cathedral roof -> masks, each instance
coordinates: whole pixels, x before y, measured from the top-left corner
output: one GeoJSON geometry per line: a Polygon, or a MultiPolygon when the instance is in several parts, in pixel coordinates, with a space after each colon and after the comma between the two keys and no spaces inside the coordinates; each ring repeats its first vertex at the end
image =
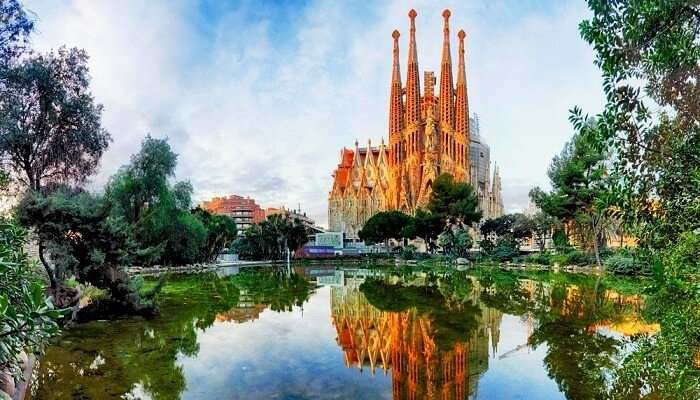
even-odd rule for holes
{"type": "MultiPolygon", "coordinates": [[[[368,151],[368,147],[359,147],[358,150],[360,159],[359,160],[363,165],[367,160],[368,151]]],[[[370,146],[369,151],[371,153],[372,161],[376,163],[378,160],[380,150],[379,147],[371,147],[370,146]]]]}
{"type": "Polygon", "coordinates": [[[347,184],[349,177],[350,171],[352,167],[354,159],[354,153],[352,150],[344,148],[341,153],[341,161],[336,170],[334,176],[334,185],[344,189],[347,184]]]}

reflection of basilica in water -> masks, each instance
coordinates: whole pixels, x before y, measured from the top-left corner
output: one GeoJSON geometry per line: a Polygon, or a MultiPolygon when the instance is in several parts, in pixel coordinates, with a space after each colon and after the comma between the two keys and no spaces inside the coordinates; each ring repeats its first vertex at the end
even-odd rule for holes
{"type": "Polygon", "coordinates": [[[495,354],[500,332],[501,313],[494,309],[482,307],[477,317],[478,327],[443,348],[435,339],[436,329],[430,315],[420,315],[415,308],[399,312],[381,311],[371,305],[359,289],[345,286],[332,286],[331,291],[331,318],[337,332],[337,341],[343,351],[347,367],[368,370],[374,375],[380,369],[384,374],[391,372],[393,399],[464,399],[476,392],[479,376],[488,369],[489,345],[493,347],[492,353],[495,354]]]}
{"type": "MultiPolygon", "coordinates": [[[[549,328],[542,328],[543,318],[556,325],[577,326],[575,321],[581,321],[582,332],[574,331],[587,337],[629,336],[641,333],[652,334],[658,330],[658,324],[645,323],[638,317],[644,302],[639,295],[621,295],[613,290],[591,291],[575,285],[567,284],[559,296],[552,293],[556,285],[525,279],[518,280],[512,289],[525,295],[520,301],[530,305],[519,317],[523,341],[513,348],[497,349],[501,336],[501,325],[506,314],[498,307],[487,306],[482,296],[497,296],[499,291],[493,286],[484,287],[478,279],[470,278],[469,290],[456,303],[463,302],[466,309],[461,309],[445,291],[439,298],[442,303],[420,303],[416,306],[390,308],[392,302],[379,306],[377,295],[388,298],[395,295],[393,287],[417,289],[417,293],[430,296],[428,292],[422,292],[429,286],[442,290],[440,281],[431,280],[426,274],[418,272],[402,277],[386,275],[381,271],[359,268],[340,270],[315,270],[314,274],[319,284],[330,286],[331,321],[336,331],[336,342],[342,350],[346,367],[373,375],[378,373],[391,374],[393,399],[469,399],[478,397],[479,380],[490,367],[499,370],[498,364],[508,359],[534,350],[541,342],[531,340],[535,331],[544,329],[545,335],[549,328]],[[474,324],[467,328],[450,326],[454,321],[439,314],[441,309],[454,317],[460,313],[474,316],[474,324]],[[378,280],[388,292],[372,293],[361,284],[378,280]],[[593,316],[587,314],[601,306],[611,308],[608,312],[593,316]],[[545,313],[537,317],[533,314],[534,309],[545,313]]],[[[565,338],[559,343],[556,335],[547,339],[553,347],[548,352],[567,347],[565,338]]],[[[514,332],[505,333],[513,343],[514,332]]]]}

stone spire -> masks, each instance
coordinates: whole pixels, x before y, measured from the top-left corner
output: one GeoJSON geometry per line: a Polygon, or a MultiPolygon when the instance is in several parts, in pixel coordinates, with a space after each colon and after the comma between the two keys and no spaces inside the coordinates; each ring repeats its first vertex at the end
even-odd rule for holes
{"type": "Polygon", "coordinates": [[[390,94],[389,117],[389,134],[390,142],[392,142],[392,138],[403,130],[404,126],[404,115],[402,93],[402,88],[399,58],[399,46],[398,41],[400,34],[397,30],[394,30],[392,34],[393,40],[393,67],[390,94]]]}
{"type": "Polygon", "coordinates": [[[410,125],[419,122],[421,118],[421,104],[419,73],[415,35],[415,19],[417,12],[412,8],[408,15],[410,19],[410,34],[408,56],[408,67],[406,93],[406,124],[410,125]]]}
{"type": "Polygon", "coordinates": [[[444,21],[444,33],[441,68],[439,102],[440,114],[440,118],[442,125],[450,128],[454,128],[454,93],[450,45],[449,32],[449,22],[450,12],[447,8],[442,14],[444,21]]]}
{"type": "Polygon", "coordinates": [[[464,40],[466,36],[464,31],[460,30],[458,34],[459,40],[459,62],[456,92],[456,116],[455,129],[457,133],[465,138],[465,142],[468,146],[470,142],[469,117],[468,95],[467,90],[465,57],[464,40]]]}

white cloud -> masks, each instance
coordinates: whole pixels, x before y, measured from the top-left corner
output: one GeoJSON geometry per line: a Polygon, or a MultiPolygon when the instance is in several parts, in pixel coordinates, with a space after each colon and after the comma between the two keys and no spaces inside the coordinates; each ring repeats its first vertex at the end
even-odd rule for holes
{"type": "Polygon", "coordinates": [[[507,208],[522,209],[526,204],[529,186],[546,184],[546,166],[571,133],[567,120],[569,107],[579,104],[594,112],[601,107],[600,77],[592,63],[592,51],[578,37],[577,24],[585,15],[585,6],[576,3],[524,8],[520,2],[461,2],[408,4],[398,1],[357,6],[333,1],[313,1],[289,18],[273,20],[254,12],[256,4],[245,3],[203,24],[196,2],[134,1],[119,2],[79,0],[61,4],[48,0],[31,0],[25,4],[39,16],[34,44],[41,51],[64,44],[85,48],[91,56],[92,89],[98,101],[105,105],[104,124],[115,138],[94,184],[100,185],[137,150],[143,135],[168,136],[179,155],[178,179],[191,179],[198,198],[234,193],[253,196],[266,206],[301,204],[320,224],[326,221],[327,193],[340,149],[371,137],[375,143],[386,134],[388,92],[391,63],[391,31],[397,27],[402,33],[401,50],[405,70],[408,8],[418,9],[418,46],[421,69],[439,70],[443,7],[452,8],[453,60],[456,60],[456,32],[463,26],[468,33],[470,108],[479,113],[483,132],[502,171],[507,208]]]}

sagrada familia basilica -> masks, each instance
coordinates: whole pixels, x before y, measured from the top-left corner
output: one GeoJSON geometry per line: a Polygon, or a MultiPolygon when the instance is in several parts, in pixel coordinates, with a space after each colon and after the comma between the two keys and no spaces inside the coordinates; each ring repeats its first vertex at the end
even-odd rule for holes
{"type": "Polygon", "coordinates": [[[333,185],[329,195],[329,230],[344,232],[347,239],[355,239],[364,222],[377,212],[388,210],[399,210],[409,213],[427,205],[434,180],[442,173],[450,173],[457,181],[470,183],[478,194],[480,207],[486,219],[503,214],[500,177],[497,167],[491,179],[488,145],[481,142],[478,133],[478,120],[470,119],[467,87],[464,43],[466,35],[462,29],[458,32],[459,50],[456,88],[453,82],[453,70],[450,47],[449,10],[443,11],[444,33],[439,88],[435,94],[436,78],[433,71],[424,71],[424,86],[421,92],[415,31],[416,10],[411,10],[406,85],[402,84],[399,56],[399,31],[393,31],[393,62],[389,104],[388,144],[382,140],[378,147],[369,142],[362,148],[357,141],[353,150],[345,148],[341,151],[339,164],[333,175],[333,185]]]}

